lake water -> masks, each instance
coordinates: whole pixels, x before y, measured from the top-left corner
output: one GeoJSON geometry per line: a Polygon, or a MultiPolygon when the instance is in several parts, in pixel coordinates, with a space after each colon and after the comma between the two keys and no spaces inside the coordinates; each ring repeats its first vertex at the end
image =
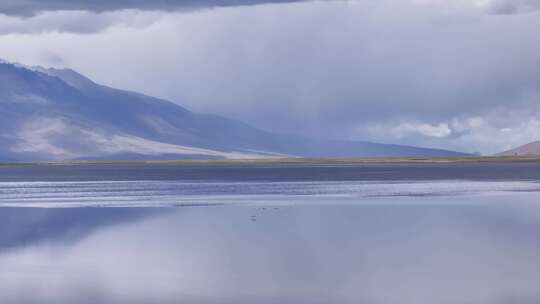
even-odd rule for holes
{"type": "Polygon", "coordinates": [[[540,303],[540,168],[537,164],[488,163],[484,164],[452,164],[316,166],[224,166],[220,167],[145,165],[31,166],[0,166],[0,303],[312,303],[420,304],[424,303],[525,304],[540,303]]]}

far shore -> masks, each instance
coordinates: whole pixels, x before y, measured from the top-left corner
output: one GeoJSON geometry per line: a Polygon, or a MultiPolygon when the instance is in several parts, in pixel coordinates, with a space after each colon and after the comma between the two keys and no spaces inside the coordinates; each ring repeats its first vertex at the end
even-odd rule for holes
{"type": "Polygon", "coordinates": [[[350,165],[373,164],[411,164],[464,163],[503,163],[526,162],[536,163],[540,161],[540,155],[538,156],[478,156],[456,157],[392,157],[370,158],[275,158],[253,159],[202,160],[99,160],[63,160],[26,162],[28,161],[14,162],[0,162],[0,166],[44,166],[48,165],[52,166],[57,165],[164,165],[187,166],[249,166],[266,165],[270,166],[291,165],[350,165]]]}

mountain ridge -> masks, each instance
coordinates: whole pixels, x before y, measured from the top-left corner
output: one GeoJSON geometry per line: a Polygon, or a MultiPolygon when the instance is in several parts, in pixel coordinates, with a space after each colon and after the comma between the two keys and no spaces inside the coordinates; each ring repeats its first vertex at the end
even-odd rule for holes
{"type": "Polygon", "coordinates": [[[246,123],[211,114],[198,114],[169,101],[134,92],[121,90],[101,85],[73,70],[23,66],[0,61],[0,114],[5,118],[0,124],[0,159],[35,160],[86,159],[123,159],[127,158],[148,159],[227,159],[281,157],[335,157],[452,156],[467,155],[459,152],[408,146],[334,140],[322,140],[269,132],[251,126],[246,123]]]}
{"type": "Polygon", "coordinates": [[[536,141],[534,141],[517,147],[512,149],[508,150],[495,154],[495,156],[540,156],[540,140],[536,141]]]}

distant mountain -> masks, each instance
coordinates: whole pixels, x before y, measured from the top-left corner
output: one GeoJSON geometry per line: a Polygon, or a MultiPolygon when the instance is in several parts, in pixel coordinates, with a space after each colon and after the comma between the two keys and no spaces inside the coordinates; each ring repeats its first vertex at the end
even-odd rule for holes
{"type": "Polygon", "coordinates": [[[540,156],[540,141],[534,141],[536,142],[529,143],[510,150],[509,150],[496,154],[496,156],[540,156]]]}
{"type": "Polygon", "coordinates": [[[258,129],[241,122],[214,115],[197,114],[173,103],[137,93],[115,89],[101,85],[70,69],[47,69],[39,67],[27,67],[0,61],[0,160],[112,159],[222,159],[296,156],[309,157],[381,157],[404,156],[457,156],[465,154],[451,151],[364,142],[318,140],[295,136],[276,134],[258,129]]]}

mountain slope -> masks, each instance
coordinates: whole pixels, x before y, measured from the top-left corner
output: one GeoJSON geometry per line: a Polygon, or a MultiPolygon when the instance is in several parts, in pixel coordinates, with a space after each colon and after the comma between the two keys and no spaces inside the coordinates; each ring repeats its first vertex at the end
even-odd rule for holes
{"type": "Polygon", "coordinates": [[[540,156],[540,141],[534,141],[536,142],[529,143],[510,150],[509,150],[496,154],[496,156],[540,156]]]}
{"type": "Polygon", "coordinates": [[[0,159],[11,160],[80,159],[142,159],[147,158],[206,159],[277,157],[289,156],[328,157],[378,156],[382,157],[397,156],[455,156],[463,154],[457,152],[364,142],[330,141],[309,139],[301,137],[270,133],[240,122],[213,115],[204,115],[193,113],[182,107],[170,102],[136,93],[115,89],[100,85],[72,70],[45,69],[38,67],[32,68],[0,62],[0,114],[3,118],[0,122],[0,159]]]}

